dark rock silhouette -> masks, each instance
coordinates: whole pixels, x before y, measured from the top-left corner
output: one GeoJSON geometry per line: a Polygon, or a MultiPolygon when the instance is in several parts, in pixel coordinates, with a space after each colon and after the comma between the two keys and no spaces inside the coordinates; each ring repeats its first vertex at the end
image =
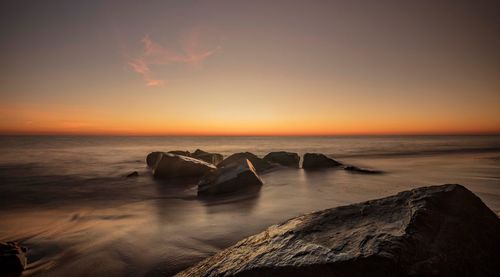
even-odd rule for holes
{"type": "Polygon", "coordinates": [[[369,174],[381,174],[384,172],[377,170],[373,170],[369,169],[361,168],[354,166],[351,165],[343,167],[345,168],[343,169],[352,173],[369,174]]]}
{"type": "Polygon", "coordinates": [[[223,155],[216,153],[211,153],[203,151],[203,150],[198,149],[190,155],[193,157],[215,165],[218,165],[223,159],[223,155]]]}
{"type": "Polygon", "coordinates": [[[239,161],[221,168],[219,168],[215,171],[208,174],[203,177],[198,184],[198,196],[213,196],[236,192],[247,191],[254,191],[260,189],[263,183],[252,164],[247,158],[246,160],[239,161]]]}
{"type": "Polygon", "coordinates": [[[149,168],[154,168],[160,157],[163,152],[159,152],[155,151],[157,152],[152,152],[148,154],[146,158],[146,162],[149,168]]]}
{"type": "Polygon", "coordinates": [[[281,151],[277,152],[271,152],[266,155],[263,159],[272,163],[276,163],[281,165],[283,166],[299,168],[300,158],[300,156],[296,153],[281,151]]]}
{"type": "Polygon", "coordinates": [[[168,153],[162,153],[157,161],[156,165],[153,169],[153,174],[155,178],[165,178],[186,177],[190,177],[201,176],[217,168],[213,165],[197,159],[185,156],[168,153]]]}
{"type": "Polygon", "coordinates": [[[26,268],[27,264],[27,258],[26,256],[27,250],[25,247],[21,247],[17,242],[0,242],[0,275],[15,274],[19,274],[26,268]]]}
{"type": "Polygon", "coordinates": [[[126,178],[131,178],[140,176],[138,175],[140,174],[136,171],[134,171],[132,172],[127,175],[126,174],[126,178]]]}
{"type": "Polygon", "coordinates": [[[329,168],[342,166],[342,164],[330,158],[323,154],[317,153],[305,153],[303,159],[303,163],[302,167],[305,169],[314,169],[329,168]]]}
{"type": "Polygon", "coordinates": [[[229,166],[228,165],[241,162],[247,159],[250,161],[257,171],[257,172],[261,173],[273,167],[273,165],[267,161],[262,159],[258,157],[252,153],[248,152],[243,152],[239,153],[236,153],[231,155],[225,159],[216,166],[221,167],[229,166]]]}
{"type": "Polygon", "coordinates": [[[444,185],[416,189],[385,198],[321,211],[297,217],[281,224],[272,226],[263,232],[245,239],[221,252],[178,274],[177,276],[497,276],[500,271],[500,219],[474,194],[461,185],[444,185]]]}

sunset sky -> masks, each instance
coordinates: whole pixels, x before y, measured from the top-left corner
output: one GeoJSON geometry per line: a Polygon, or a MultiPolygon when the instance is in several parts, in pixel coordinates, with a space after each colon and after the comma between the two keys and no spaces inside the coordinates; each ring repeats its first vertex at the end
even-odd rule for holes
{"type": "Polygon", "coordinates": [[[1,1],[0,8],[0,134],[213,135],[296,135],[500,133],[500,1],[485,1],[248,1],[58,1],[1,1]]]}

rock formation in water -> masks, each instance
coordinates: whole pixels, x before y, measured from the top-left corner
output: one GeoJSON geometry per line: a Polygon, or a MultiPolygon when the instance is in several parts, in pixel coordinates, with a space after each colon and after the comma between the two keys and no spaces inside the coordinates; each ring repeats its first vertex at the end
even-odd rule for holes
{"type": "Polygon", "coordinates": [[[271,152],[265,156],[264,157],[263,159],[272,163],[276,163],[281,165],[284,166],[290,167],[299,168],[300,158],[300,156],[296,153],[289,152],[283,151],[280,151],[276,152],[271,152]]]}
{"type": "Polygon", "coordinates": [[[191,157],[199,159],[212,164],[217,165],[223,160],[223,155],[216,153],[211,153],[203,151],[204,150],[197,149],[196,151],[191,154],[191,157]]]}
{"type": "Polygon", "coordinates": [[[384,173],[382,171],[369,169],[361,168],[355,166],[349,165],[350,166],[345,166],[344,169],[345,170],[352,173],[369,174],[380,174],[384,173]]]}
{"type": "Polygon", "coordinates": [[[163,153],[164,152],[159,152],[155,151],[157,152],[152,152],[148,154],[146,158],[146,162],[149,168],[154,168],[159,159],[163,153]]]}
{"type": "Polygon", "coordinates": [[[302,164],[303,169],[314,169],[329,168],[342,166],[342,164],[330,158],[323,154],[317,153],[305,153],[303,159],[303,166],[302,164]]]}
{"type": "Polygon", "coordinates": [[[217,170],[206,175],[198,182],[198,196],[214,196],[237,192],[250,191],[257,191],[261,187],[263,183],[252,164],[248,159],[245,159],[218,169],[217,170]]]}
{"type": "Polygon", "coordinates": [[[153,174],[155,178],[164,178],[187,177],[192,177],[201,176],[217,168],[213,165],[208,163],[197,159],[185,156],[168,153],[161,153],[153,169],[153,174]]]}
{"type": "Polygon", "coordinates": [[[0,242],[0,274],[8,276],[8,274],[19,274],[26,268],[27,264],[27,259],[26,254],[27,250],[25,247],[21,247],[17,242],[0,242]]]}
{"type": "Polygon", "coordinates": [[[248,152],[243,152],[241,153],[236,153],[231,155],[225,159],[217,165],[220,169],[220,167],[224,167],[232,164],[244,161],[246,159],[248,159],[259,173],[263,173],[262,172],[272,168],[273,166],[271,163],[258,157],[252,153],[248,152]]]}
{"type": "Polygon", "coordinates": [[[444,185],[416,189],[385,198],[321,211],[297,217],[282,224],[272,226],[263,232],[245,239],[221,252],[178,274],[177,276],[497,276],[500,271],[500,219],[474,194],[461,185],[444,185]]]}

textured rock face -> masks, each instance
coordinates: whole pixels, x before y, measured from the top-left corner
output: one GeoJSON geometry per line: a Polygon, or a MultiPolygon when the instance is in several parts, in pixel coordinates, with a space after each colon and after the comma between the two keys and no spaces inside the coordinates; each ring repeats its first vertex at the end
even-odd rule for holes
{"type": "Polygon", "coordinates": [[[247,159],[250,161],[257,171],[258,172],[260,173],[271,168],[272,168],[272,164],[265,160],[264,160],[249,152],[243,152],[241,153],[236,153],[231,155],[225,159],[217,165],[220,169],[220,167],[224,167],[235,163],[239,163],[247,159]]]}
{"type": "Polygon", "coordinates": [[[219,168],[215,171],[204,176],[200,181],[198,185],[198,196],[213,196],[236,192],[259,190],[263,183],[257,174],[255,169],[249,160],[245,159],[244,161],[241,161],[222,168],[219,168]]]}
{"type": "Polygon", "coordinates": [[[342,164],[322,154],[316,153],[306,153],[305,155],[304,153],[303,163],[302,167],[305,169],[313,169],[328,168],[341,166],[342,164]]]}
{"type": "Polygon", "coordinates": [[[282,224],[273,226],[261,233],[243,240],[231,247],[178,274],[178,276],[497,276],[500,269],[500,219],[490,210],[470,191],[459,185],[442,185],[444,186],[425,187],[399,193],[394,196],[312,213],[292,219],[282,224]]]}
{"type": "Polygon", "coordinates": [[[201,176],[217,168],[213,165],[200,160],[180,155],[177,155],[169,153],[161,153],[156,165],[153,169],[153,173],[154,177],[159,178],[189,177],[201,176]]]}
{"type": "Polygon", "coordinates": [[[203,151],[203,150],[197,149],[193,154],[192,152],[191,157],[193,157],[215,165],[218,165],[223,159],[223,155],[216,153],[211,153],[203,151]]]}
{"type": "Polygon", "coordinates": [[[3,274],[9,274],[18,273],[22,272],[25,268],[27,264],[27,260],[26,255],[27,249],[18,245],[18,243],[14,242],[0,242],[0,272],[3,277],[3,274]]]}
{"type": "Polygon", "coordinates": [[[266,155],[263,159],[268,161],[272,163],[276,163],[285,166],[299,168],[300,156],[296,153],[281,151],[277,152],[272,152],[266,155]]]}

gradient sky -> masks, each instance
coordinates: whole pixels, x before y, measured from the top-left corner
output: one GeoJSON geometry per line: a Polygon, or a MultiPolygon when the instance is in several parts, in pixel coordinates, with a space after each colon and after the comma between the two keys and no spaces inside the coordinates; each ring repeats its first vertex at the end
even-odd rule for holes
{"type": "Polygon", "coordinates": [[[59,1],[1,1],[0,8],[0,134],[226,135],[296,135],[482,133],[500,132],[500,1],[490,1],[268,1],[59,1]]]}

